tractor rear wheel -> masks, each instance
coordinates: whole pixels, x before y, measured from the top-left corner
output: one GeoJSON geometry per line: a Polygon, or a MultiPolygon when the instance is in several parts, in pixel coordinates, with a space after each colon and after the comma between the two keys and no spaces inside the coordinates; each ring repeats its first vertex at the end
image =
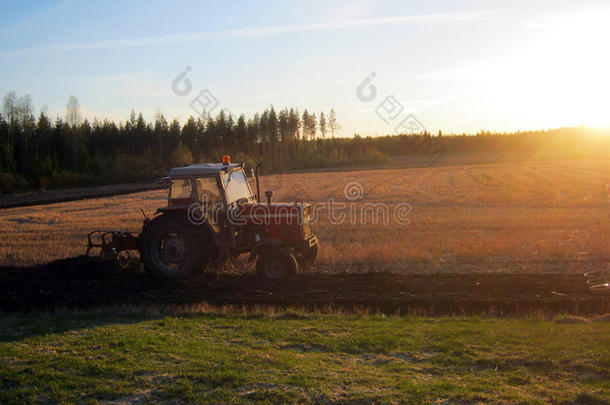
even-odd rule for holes
{"type": "Polygon", "coordinates": [[[200,238],[192,225],[178,219],[170,217],[161,216],[154,219],[143,231],[140,246],[141,254],[145,269],[155,276],[168,279],[177,280],[187,279],[199,273],[207,265],[209,258],[203,253],[207,250],[198,245],[208,242],[205,238],[200,238]]]}
{"type": "Polygon", "coordinates": [[[286,249],[278,248],[269,248],[262,251],[256,263],[256,270],[259,277],[270,279],[287,279],[295,276],[298,271],[298,263],[294,255],[286,249]]]}

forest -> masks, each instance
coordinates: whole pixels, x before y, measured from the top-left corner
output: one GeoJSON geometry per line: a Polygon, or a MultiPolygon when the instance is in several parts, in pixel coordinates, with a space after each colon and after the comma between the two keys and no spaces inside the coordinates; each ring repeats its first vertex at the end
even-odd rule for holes
{"type": "Polygon", "coordinates": [[[272,106],[250,117],[242,115],[236,118],[221,110],[215,117],[204,114],[198,117],[191,116],[183,124],[176,119],[170,121],[159,111],[152,122],[147,122],[141,113],[137,114],[132,110],[128,120],[120,122],[81,119],[79,101],[72,95],[68,101],[65,118],[52,119],[43,111],[35,116],[31,96],[20,96],[13,91],[6,93],[0,117],[0,192],[7,193],[21,191],[95,185],[144,180],[165,176],[168,168],[199,162],[220,161],[222,155],[229,154],[234,162],[244,162],[250,166],[262,161],[266,173],[280,172],[289,170],[386,163],[393,155],[429,154],[431,164],[445,153],[496,153],[520,151],[529,152],[559,150],[575,156],[592,156],[610,148],[610,136],[600,136],[599,130],[582,127],[510,133],[493,133],[482,130],[475,134],[432,135],[428,132],[369,137],[354,134],[350,137],[335,137],[341,127],[334,109],[317,115],[305,109],[301,114],[297,108],[284,108],[278,111],[272,106]]]}

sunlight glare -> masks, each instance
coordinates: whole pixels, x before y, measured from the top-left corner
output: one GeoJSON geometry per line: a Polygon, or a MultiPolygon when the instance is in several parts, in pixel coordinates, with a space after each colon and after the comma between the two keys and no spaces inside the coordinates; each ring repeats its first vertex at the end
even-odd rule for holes
{"type": "Polygon", "coordinates": [[[604,127],[610,126],[610,115],[608,111],[608,102],[610,95],[610,54],[607,50],[606,42],[610,37],[610,9],[598,12],[580,14],[532,27],[532,36],[527,47],[510,59],[494,64],[486,70],[481,82],[490,99],[497,103],[495,107],[505,111],[517,111],[521,114],[532,118],[531,126],[545,128],[582,125],[604,127]]]}

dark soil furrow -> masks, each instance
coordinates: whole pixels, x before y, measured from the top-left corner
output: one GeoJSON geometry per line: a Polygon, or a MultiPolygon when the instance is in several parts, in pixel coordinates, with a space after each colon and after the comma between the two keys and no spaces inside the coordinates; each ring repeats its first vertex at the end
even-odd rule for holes
{"type": "Polygon", "coordinates": [[[576,314],[596,314],[610,312],[610,294],[590,292],[582,275],[566,274],[456,274],[430,275],[382,273],[350,274],[303,273],[292,280],[272,281],[258,279],[254,274],[221,274],[215,277],[200,277],[189,282],[171,283],[153,279],[135,266],[123,268],[116,263],[87,257],[78,257],[28,268],[10,267],[0,268],[0,310],[11,311],[51,310],[61,308],[87,308],[106,305],[195,303],[204,301],[216,305],[267,305],[283,307],[303,307],[313,309],[335,308],[350,310],[366,309],[386,313],[419,313],[429,315],[468,315],[472,314],[509,316],[518,315],[569,313],[576,314]]]}

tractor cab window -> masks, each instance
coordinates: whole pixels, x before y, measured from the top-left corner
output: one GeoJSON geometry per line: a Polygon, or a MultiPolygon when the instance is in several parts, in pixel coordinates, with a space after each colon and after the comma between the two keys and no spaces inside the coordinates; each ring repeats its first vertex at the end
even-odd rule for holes
{"type": "Polygon", "coordinates": [[[218,204],[222,204],[222,200],[220,194],[216,177],[202,177],[196,179],[196,183],[199,202],[204,205],[209,205],[214,206],[218,204]]]}
{"type": "Polygon", "coordinates": [[[172,179],[171,184],[170,197],[172,205],[188,205],[194,203],[192,184],[190,179],[186,178],[187,179],[172,179]]]}
{"type": "Polygon", "coordinates": [[[246,198],[249,202],[253,200],[253,196],[248,184],[246,176],[242,170],[234,170],[230,172],[223,174],[223,179],[225,186],[227,194],[229,204],[233,203],[242,198],[246,198]]]}

